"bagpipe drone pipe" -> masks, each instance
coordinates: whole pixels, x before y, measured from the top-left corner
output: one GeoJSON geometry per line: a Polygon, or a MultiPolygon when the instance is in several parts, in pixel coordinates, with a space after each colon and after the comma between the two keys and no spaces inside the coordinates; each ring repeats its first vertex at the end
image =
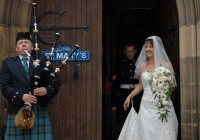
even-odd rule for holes
{"type": "Polygon", "coordinates": [[[33,88],[37,88],[38,84],[40,83],[40,79],[41,77],[45,77],[50,81],[60,72],[62,67],[65,65],[68,60],[74,53],[80,47],[76,44],[75,46],[71,46],[72,48],[72,50],[70,54],[63,60],[59,66],[60,67],[56,67],[54,71],[50,70],[52,69],[51,62],[51,58],[52,58],[54,54],[54,50],[59,43],[62,43],[63,45],[63,42],[59,40],[60,35],[59,33],[55,33],[55,36],[51,38],[54,38],[54,40],[50,53],[47,55],[49,56],[47,61],[45,67],[41,66],[40,61],[41,63],[39,56],[40,56],[39,52],[40,48],[38,46],[38,41],[39,31],[37,27],[37,23],[36,10],[37,4],[35,3],[32,4],[33,12],[33,28],[32,30],[34,42],[33,41],[34,47],[34,51],[33,51],[35,54],[35,58],[32,58],[33,55],[31,55],[27,53],[27,55],[29,55],[33,61],[34,69],[34,81],[35,79],[34,85],[35,87],[33,88]]]}
{"type": "MultiPolygon", "coordinates": [[[[27,51],[25,51],[26,53],[30,58],[33,63],[33,74],[30,81],[30,85],[31,89],[30,93],[33,94],[33,90],[38,87],[43,87],[48,86],[48,85],[56,76],[61,70],[61,68],[65,65],[68,60],[74,53],[79,47],[78,45],[72,46],[72,50],[70,54],[63,60],[59,66],[54,69],[53,68],[51,64],[51,58],[52,58],[54,54],[54,50],[59,43],[59,39],[60,35],[59,33],[55,33],[55,36],[50,38],[54,38],[54,40],[50,53],[48,53],[48,58],[43,54],[39,54],[40,47],[39,49],[38,45],[38,41],[39,31],[37,27],[36,14],[36,10],[37,4],[33,2],[32,6],[33,10],[33,27],[32,31],[33,37],[33,41],[34,49],[30,55],[27,51]]],[[[23,107],[22,107],[18,113],[15,118],[15,123],[18,128],[23,129],[31,129],[33,126],[34,122],[33,103],[32,106],[28,106],[27,104],[23,107]]],[[[38,100],[37,104],[43,107],[45,107],[46,106],[48,102],[42,102],[45,100],[49,101],[49,100],[54,97],[46,97],[46,95],[44,96],[38,96],[37,98],[43,100],[38,100]]]]}

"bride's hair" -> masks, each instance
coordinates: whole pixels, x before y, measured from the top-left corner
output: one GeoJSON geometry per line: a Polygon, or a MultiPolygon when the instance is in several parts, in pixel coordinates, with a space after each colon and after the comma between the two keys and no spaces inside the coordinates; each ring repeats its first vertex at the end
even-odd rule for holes
{"type": "Polygon", "coordinates": [[[155,68],[160,67],[158,66],[162,66],[170,70],[174,75],[174,85],[177,86],[176,82],[175,77],[174,71],[171,63],[168,57],[163,44],[161,38],[157,36],[151,36],[147,38],[144,43],[143,47],[137,60],[135,64],[136,66],[135,73],[134,77],[139,79],[141,72],[144,72],[142,71],[146,70],[146,64],[147,58],[145,49],[145,45],[146,41],[150,41],[150,44],[151,42],[154,49],[154,64],[155,68]]]}
{"type": "Polygon", "coordinates": [[[145,42],[147,42],[148,41],[153,47],[153,39],[146,39],[145,42]]]}

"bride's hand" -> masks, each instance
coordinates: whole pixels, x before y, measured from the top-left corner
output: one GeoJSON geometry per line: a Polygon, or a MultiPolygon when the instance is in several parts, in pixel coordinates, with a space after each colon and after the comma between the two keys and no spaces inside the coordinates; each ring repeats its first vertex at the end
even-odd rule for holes
{"type": "Polygon", "coordinates": [[[127,107],[129,107],[130,99],[130,97],[128,96],[125,101],[124,104],[123,108],[124,106],[124,110],[127,110],[127,107]]]}

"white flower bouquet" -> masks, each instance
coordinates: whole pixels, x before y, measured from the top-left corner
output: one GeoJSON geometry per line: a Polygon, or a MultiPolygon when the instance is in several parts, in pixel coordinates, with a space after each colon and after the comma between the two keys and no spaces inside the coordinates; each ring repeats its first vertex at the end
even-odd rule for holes
{"type": "Polygon", "coordinates": [[[154,99],[158,98],[158,101],[156,105],[158,108],[158,114],[160,114],[159,120],[160,119],[161,119],[163,123],[164,118],[167,122],[167,118],[169,111],[170,107],[170,103],[173,87],[173,75],[169,70],[162,66],[160,66],[149,72],[151,73],[149,82],[150,82],[151,87],[152,91],[155,96],[156,97],[154,99]]]}

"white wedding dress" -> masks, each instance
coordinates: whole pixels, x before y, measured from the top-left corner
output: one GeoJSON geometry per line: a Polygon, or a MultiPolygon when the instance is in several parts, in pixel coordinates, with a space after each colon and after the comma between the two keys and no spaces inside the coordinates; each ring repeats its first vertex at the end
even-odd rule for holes
{"type": "Polygon", "coordinates": [[[148,71],[144,71],[141,75],[143,90],[144,90],[142,99],[139,112],[138,115],[135,111],[133,107],[131,109],[128,115],[121,132],[119,137],[118,140],[177,140],[178,128],[178,124],[177,119],[172,102],[170,103],[171,107],[170,110],[169,115],[167,118],[167,123],[165,120],[161,121],[159,118],[158,109],[156,105],[157,101],[157,99],[154,100],[154,95],[152,95],[151,86],[150,88],[149,79],[149,75],[150,75],[148,71]]]}

